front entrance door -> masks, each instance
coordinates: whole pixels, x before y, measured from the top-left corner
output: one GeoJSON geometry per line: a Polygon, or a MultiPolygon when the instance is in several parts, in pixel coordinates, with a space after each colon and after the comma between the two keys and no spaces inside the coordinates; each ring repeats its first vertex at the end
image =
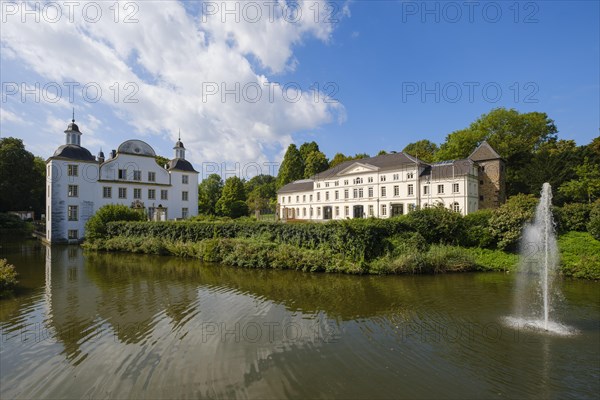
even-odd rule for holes
{"type": "Polygon", "coordinates": [[[332,219],[332,207],[330,206],[326,206],[324,207],[323,208],[323,219],[328,220],[332,219]]]}
{"type": "Polygon", "coordinates": [[[403,210],[403,204],[392,204],[391,207],[391,215],[392,217],[405,214],[404,213],[403,210]]]}
{"type": "Polygon", "coordinates": [[[353,218],[363,218],[364,211],[364,207],[361,205],[355,205],[353,208],[353,218]]]}

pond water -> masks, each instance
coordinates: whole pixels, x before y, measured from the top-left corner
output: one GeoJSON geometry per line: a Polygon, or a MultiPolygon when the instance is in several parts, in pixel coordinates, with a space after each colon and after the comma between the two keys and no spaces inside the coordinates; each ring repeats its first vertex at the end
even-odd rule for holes
{"type": "Polygon", "coordinates": [[[577,330],[575,336],[550,335],[503,323],[512,311],[515,281],[513,274],[481,273],[428,276],[356,276],[239,269],[177,258],[121,254],[85,253],[77,246],[47,247],[35,241],[3,242],[0,255],[18,268],[21,288],[14,297],[0,301],[0,398],[12,398],[360,398],[545,398],[568,399],[597,398],[600,391],[600,283],[568,279],[561,282],[563,297],[555,319],[577,330]]]}

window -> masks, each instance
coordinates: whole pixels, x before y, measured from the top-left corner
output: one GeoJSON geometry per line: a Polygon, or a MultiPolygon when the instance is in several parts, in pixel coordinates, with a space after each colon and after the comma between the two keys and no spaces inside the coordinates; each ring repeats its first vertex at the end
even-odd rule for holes
{"type": "Polygon", "coordinates": [[[183,191],[182,194],[182,201],[188,201],[188,191],[183,191]]]}
{"type": "Polygon", "coordinates": [[[326,191],[325,194],[325,201],[328,201],[329,199],[329,191],[326,191]]]}
{"type": "Polygon", "coordinates": [[[373,205],[369,205],[368,208],[368,214],[370,217],[374,216],[374,207],[373,205]]]}
{"type": "Polygon", "coordinates": [[[317,192],[317,201],[320,201],[320,192],[317,192]]]}
{"type": "Polygon", "coordinates": [[[363,178],[362,178],[358,177],[360,178],[355,178],[353,182],[355,184],[362,184],[363,182],[363,178]]]}
{"type": "Polygon", "coordinates": [[[168,200],[168,190],[161,190],[161,200],[168,200]]]}
{"type": "Polygon", "coordinates": [[[313,215],[313,209],[314,208],[310,207],[310,217],[314,216],[313,215]]]}
{"type": "Polygon", "coordinates": [[[459,185],[458,183],[454,183],[453,186],[453,193],[458,193],[459,191],[459,185]]]}
{"type": "Polygon", "coordinates": [[[127,197],[127,188],[119,188],[118,191],[118,197],[122,199],[126,199],[127,197]]]}
{"type": "Polygon", "coordinates": [[[480,195],[479,198],[480,201],[483,201],[484,200],[484,196],[482,195],[480,195]]]}
{"type": "Polygon", "coordinates": [[[182,208],[182,218],[187,218],[189,213],[189,212],[188,208],[182,208]]]}
{"type": "Polygon", "coordinates": [[[316,187],[319,188],[320,188],[320,185],[322,184],[318,183],[317,183],[316,187]]]}
{"type": "Polygon", "coordinates": [[[373,197],[373,187],[369,187],[368,190],[368,196],[369,198],[373,197]]]}
{"type": "Polygon", "coordinates": [[[358,189],[354,188],[356,189],[353,189],[353,198],[358,198],[358,189]]]}
{"type": "Polygon", "coordinates": [[[399,186],[397,185],[396,184],[393,188],[394,192],[394,196],[399,196],[399,186]]]}
{"type": "Polygon", "coordinates": [[[399,174],[393,174],[393,180],[399,180],[399,174]]]}
{"type": "Polygon", "coordinates": [[[300,199],[299,195],[296,195],[296,202],[299,203],[299,197],[300,199]]]}
{"type": "Polygon", "coordinates": [[[414,194],[414,186],[413,184],[409,184],[408,187],[408,194],[409,196],[413,196],[414,194]]]}
{"type": "Polygon", "coordinates": [[[423,193],[424,195],[428,195],[429,193],[429,186],[423,186],[423,193]]]}
{"type": "Polygon", "coordinates": [[[329,182],[325,182],[325,187],[329,187],[329,182]]]}
{"type": "Polygon", "coordinates": [[[428,209],[429,208],[429,204],[428,203],[424,203],[423,206],[424,209],[428,209]]]}
{"type": "Polygon", "coordinates": [[[334,194],[335,200],[339,200],[339,192],[337,189],[334,194]]]}
{"type": "Polygon", "coordinates": [[[303,210],[303,216],[306,216],[306,208],[301,209],[303,210]]]}
{"type": "Polygon", "coordinates": [[[359,198],[363,198],[364,195],[363,188],[361,188],[358,190],[359,198]]]}
{"type": "Polygon", "coordinates": [[[155,189],[148,189],[148,199],[150,200],[154,200],[156,197],[156,193],[155,189]]]}
{"type": "Polygon", "coordinates": [[[385,186],[383,187],[381,187],[381,197],[386,197],[386,193],[387,191],[385,186]]]}
{"type": "Polygon", "coordinates": [[[344,185],[348,185],[349,181],[348,180],[344,180],[344,185]]]}
{"type": "Polygon", "coordinates": [[[345,206],[345,216],[348,217],[349,215],[349,206],[345,206]]]}
{"type": "Polygon", "coordinates": [[[320,216],[321,214],[321,207],[317,207],[317,216],[320,216]]]}
{"type": "Polygon", "coordinates": [[[189,182],[189,176],[187,175],[182,175],[182,184],[188,184],[189,182]]]}
{"type": "Polygon", "coordinates": [[[119,169],[118,172],[118,179],[122,179],[124,180],[128,178],[126,178],[127,172],[125,169],[119,169]]]}
{"type": "Polygon", "coordinates": [[[77,239],[78,239],[78,230],[68,230],[68,239],[72,240],[77,239]]]}
{"type": "Polygon", "coordinates": [[[78,165],[68,165],[68,176],[78,176],[78,165]]]}
{"type": "Polygon", "coordinates": [[[288,203],[291,203],[291,196],[288,196],[288,203]]]}
{"type": "Polygon", "coordinates": [[[368,183],[372,183],[373,181],[373,177],[368,177],[368,183]]]}
{"type": "Polygon", "coordinates": [[[407,179],[414,179],[414,173],[410,172],[408,173],[407,174],[407,179]]]}
{"type": "Polygon", "coordinates": [[[484,180],[480,180],[480,185],[483,185],[484,182],[482,181],[484,180]]]}
{"type": "Polygon", "coordinates": [[[437,193],[439,194],[443,194],[444,192],[444,185],[442,184],[443,185],[438,185],[437,188],[437,193]]]}
{"type": "Polygon", "coordinates": [[[346,189],[344,191],[344,199],[348,199],[349,197],[349,191],[350,190],[346,189]]]}
{"type": "Polygon", "coordinates": [[[71,221],[78,221],[78,206],[73,205],[69,205],[68,208],[68,220],[71,221]]]}
{"type": "Polygon", "coordinates": [[[134,170],[133,173],[133,180],[137,181],[141,181],[141,176],[142,174],[140,170],[134,170]]]}
{"type": "Polygon", "coordinates": [[[386,180],[386,176],[384,175],[383,174],[380,178],[381,183],[382,182],[385,182],[386,180]]]}
{"type": "Polygon", "coordinates": [[[142,189],[138,188],[134,188],[133,193],[133,198],[136,199],[141,199],[142,197],[142,189]]]}
{"type": "Polygon", "coordinates": [[[285,203],[285,196],[282,196],[281,198],[281,202],[284,203],[285,203]]]}
{"type": "Polygon", "coordinates": [[[68,197],[78,197],[78,185],[68,185],[68,197]]]}
{"type": "Polygon", "coordinates": [[[458,202],[453,202],[451,206],[452,210],[456,212],[460,212],[460,207],[458,202]]]}
{"type": "Polygon", "coordinates": [[[156,180],[156,173],[154,172],[148,172],[148,181],[151,182],[155,182],[156,180]]]}
{"type": "Polygon", "coordinates": [[[387,214],[387,205],[383,204],[381,207],[381,214],[382,216],[386,216],[387,214]]]}
{"type": "Polygon", "coordinates": [[[339,206],[336,206],[335,209],[335,215],[336,217],[339,216],[339,206]]]}
{"type": "Polygon", "coordinates": [[[416,205],[414,203],[410,203],[409,205],[408,203],[408,208],[409,212],[415,211],[416,209],[416,205]]]}
{"type": "Polygon", "coordinates": [[[103,187],[103,198],[112,198],[112,188],[110,187],[103,187]]]}
{"type": "Polygon", "coordinates": [[[337,186],[339,186],[339,181],[335,181],[334,185],[337,186]]]}
{"type": "Polygon", "coordinates": [[[309,201],[312,202],[313,200],[313,196],[311,193],[309,196],[309,201]]]}

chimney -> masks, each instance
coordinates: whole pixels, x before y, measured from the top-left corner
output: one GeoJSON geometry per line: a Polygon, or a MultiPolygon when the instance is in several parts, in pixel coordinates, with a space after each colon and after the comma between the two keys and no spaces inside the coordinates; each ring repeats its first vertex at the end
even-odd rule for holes
{"type": "Polygon", "coordinates": [[[113,149],[111,152],[111,158],[115,159],[113,158],[115,158],[117,153],[116,150],[113,149]]]}

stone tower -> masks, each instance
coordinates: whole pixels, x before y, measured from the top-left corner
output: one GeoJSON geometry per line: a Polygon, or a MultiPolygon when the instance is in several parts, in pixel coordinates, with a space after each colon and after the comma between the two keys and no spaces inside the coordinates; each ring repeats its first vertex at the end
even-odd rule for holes
{"type": "Polygon", "coordinates": [[[468,158],[478,164],[479,191],[479,209],[492,208],[497,208],[506,201],[506,185],[505,180],[506,168],[504,159],[484,140],[472,153],[468,158]]]}

